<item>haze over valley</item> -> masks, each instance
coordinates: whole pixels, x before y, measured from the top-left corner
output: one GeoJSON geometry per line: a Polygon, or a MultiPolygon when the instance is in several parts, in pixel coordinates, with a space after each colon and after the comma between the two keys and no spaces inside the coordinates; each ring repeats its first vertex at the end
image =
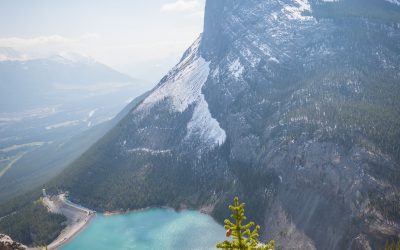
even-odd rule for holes
{"type": "Polygon", "coordinates": [[[50,249],[214,249],[386,250],[400,250],[400,2],[396,0],[196,0],[114,1],[44,1],[40,8],[36,3],[0,3],[0,21],[16,22],[12,25],[0,24],[0,234],[0,246],[7,244],[20,248],[46,246],[50,249]],[[32,24],[23,24],[8,14],[28,7],[31,11],[26,17],[32,24]]]}

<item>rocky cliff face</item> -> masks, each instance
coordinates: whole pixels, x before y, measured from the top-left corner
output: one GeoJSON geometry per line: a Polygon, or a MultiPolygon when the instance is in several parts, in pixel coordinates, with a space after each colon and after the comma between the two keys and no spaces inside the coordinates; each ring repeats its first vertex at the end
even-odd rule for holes
{"type": "Polygon", "coordinates": [[[0,234],[0,250],[23,250],[27,249],[27,247],[19,243],[12,240],[9,236],[2,234],[0,234]]]}
{"type": "Polygon", "coordinates": [[[265,227],[266,238],[273,238],[286,249],[375,249],[388,241],[400,237],[400,204],[399,200],[400,160],[400,7],[397,2],[378,0],[317,1],[297,0],[262,1],[256,0],[208,0],[206,6],[204,33],[185,53],[180,63],[167,75],[144,101],[130,112],[113,131],[99,142],[69,169],[60,185],[79,201],[101,210],[131,208],[158,205],[201,207],[207,205],[218,220],[227,216],[226,205],[235,194],[247,202],[249,216],[265,227]]]}

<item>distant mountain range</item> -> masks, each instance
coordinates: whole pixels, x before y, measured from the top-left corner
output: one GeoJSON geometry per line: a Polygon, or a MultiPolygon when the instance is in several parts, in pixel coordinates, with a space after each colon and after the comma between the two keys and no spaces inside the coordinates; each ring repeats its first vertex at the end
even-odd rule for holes
{"type": "MultiPolygon", "coordinates": [[[[0,203],[18,194],[26,191],[47,181],[82,153],[108,130],[112,120],[127,104],[150,88],[149,84],[144,81],[132,78],[89,58],[72,54],[64,54],[42,59],[28,60],[10,60],[0,61],[0,203]]],[[[7,49],[8,55],[12,52],[14,57],[18,57],[18,52],[7,49]]],[[[0,52],[4,52],[4,47],[0,52]]]]}
{"type": "Polygon", "coordinates": [[[144,88],[145,82],[142,80],[133,79],[89,58],[67,58],[60,56],[54,56],[46,59],[37,59],[25,61],[0,61],[0,112],[23,111],[50,104],[55,105],[59,105],[66,101],[71,102],[83,97],[80,93],[85,92],[86,96],[100,95],[106,92],[114,92],[123,87],[136,85],[137,89],[144,88]]]}

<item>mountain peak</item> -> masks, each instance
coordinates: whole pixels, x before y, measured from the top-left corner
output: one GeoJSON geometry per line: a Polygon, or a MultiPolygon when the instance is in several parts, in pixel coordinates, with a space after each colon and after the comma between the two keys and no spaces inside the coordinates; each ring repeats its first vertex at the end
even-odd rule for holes
{"type": "Polygon", "coordinates": [[[126,209],[156,205],[200,207],[205,205],[213,207],[212,214],[218,219],[224,218],[222,210],[236,193],[254,210],[252,215],[281,246],[291,249],[349,249],[357,245],[377,249],[399,232],[400,205],[398,201],[400,149],[398,145],[400,106],[399,73],[400,29],[398,15],[391,4],[383,0],[345,0],[337,2],[297,0],[262,1],[254,0],[207,0],[206,5],[204,31],[201,37],[187,50],[179,63],[161,81],[143,101],[133,109],[110,134],[101,140],[73,166],[74,171],[66,174],[61,186],[78,199],[101,209],[126,209]],[[382,208],[383,203],[396,208],[393,212],[382,208]],[[110,186],[107,181],[113,178],[118,184],[110,186]],[[122,189],[125,195],[116,196],[122,189]]]}
{"type": "Polygon", "coordinates": [[[92,58],[88,56],[71,52],[64,52],[49,57],[49,59],[55,62],[61,63],[64,64],[82,63],[89,64],[96,63],[96,61],[92,58]]]}
{"type": "Polygon", "coordinates": [[[19,61],[26,60],[26,56],[10,47],[0,47],[0,61],[19,61]]]}

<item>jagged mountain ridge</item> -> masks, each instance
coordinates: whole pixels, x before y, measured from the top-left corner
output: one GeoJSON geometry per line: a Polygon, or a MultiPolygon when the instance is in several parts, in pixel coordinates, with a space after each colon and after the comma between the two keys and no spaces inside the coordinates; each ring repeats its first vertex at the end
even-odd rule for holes
{"type": "Polygon", "coordinates": [[[78,202],[100,210],[122,210],[149,206],[166,205],[177,207],[208,208],[219,221],[225,217],[226,205],[236,193],[248,203],[249,215],[263,225],[267,233],[286,249],[376,249],[386,241],[400,237],[399,171],[400,49],[399,7],[396,3],[374,0],[363,2],[352,0],[335,2],[298,0],[264,1],[218,1],[208,0],[206,6],[204,33],[184,55],[181,61],[159,84],[146,99],[120,122],[112,131],[71,166],[59,182],[58,187],[69,190],[78,202]]]}

